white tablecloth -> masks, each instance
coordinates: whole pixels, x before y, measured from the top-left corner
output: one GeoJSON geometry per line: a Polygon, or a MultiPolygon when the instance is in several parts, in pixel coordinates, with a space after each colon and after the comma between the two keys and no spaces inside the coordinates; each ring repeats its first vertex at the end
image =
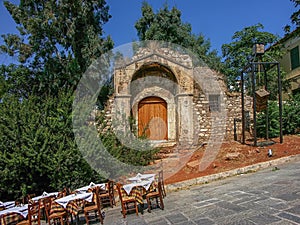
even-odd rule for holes
{"type": "Polygon", "coordinates": [[[33,201],[37,201],[43,198],[50,197],[52,196],[57,197],[58,193],[59,192],[46,193],[48,192],[43,192],[43,194],[39,196],[33,197],[32,199],[33,201]]]}
{"type": "Polygon", "coordinates": [[[93,194],[94,193],[88,192],[87,193],[83,193],[73,194],[66,196],[62,198],[57,199],[54,201],[61,205],[65,208],[66,208],[67,204],[71,201],[79,199],[85,200],[89,202],[92,202],[93,194]]]}
{"type": "Polygon", "coordinates": [[[27,217],[28,213],[28,204],[26,204],[24,205],[16,206],[0,211],[0,216],[9,212],[15,212],[20,214],[25,218],[27,217]]]}
{"type": "Polygon", "coordinates": [[[76,189],[76,191],[82,193],[86,192],[91,188],[97,187],[98,185],[101,189],[105,190],[105,183],[97,184],[95,184],[91,182],[88,186],[86,186],[76,189]]]}
{"type": "Polygon", "coordinates": [[[142,174],[138,173],[135,177],[128,178],[128,180],[135,182],[139,182],[145,180],[154,180],[155,178],[155,174],[142,174]]]}
{"type": "Polygon", "coordinates": [[[132,183],[127,184],[123,185],[123,187],[127,194],[129,195],[132,189],[133,188],[138,186],[141,187],[145,188],[146,191],[149,190],[150,187],[153,182],[154,182],[155,178],[155,174],[142,174],[138,173],[137,176],[127,179],[130,180],[132,183]]]}
{"type": "Polygon", "coordinates": [[[0,200],[0,207],[5,207],[5,209],[11,208],[15,206],[15,201],[1,202],[0,200]]]}

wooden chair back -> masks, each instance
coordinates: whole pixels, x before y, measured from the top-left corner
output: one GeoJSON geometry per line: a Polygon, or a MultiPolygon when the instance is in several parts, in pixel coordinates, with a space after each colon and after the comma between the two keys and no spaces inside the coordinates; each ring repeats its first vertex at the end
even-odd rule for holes
{"type": "Polygon", "coordinates": [[[110,197],[111,198],[113,199],[113,204],[115,205],[114,190],[114,182],[111,180],[109,180],[107,184],[107,190],[110,197]]]}
{"type": "Polygon", "coordinates": [[[138,214],[138,208],[136,198],[132,196],[128,195],[127,194],[123,187],[123,185],[119,183],[116,183],[117,187],[120,201],[121,203],[122,212],[124,219],[126,216],[127,212],[131,211],[135,211],[137,216],[138,214]],[[130,209],[129,205],[133,205],[132,209],[131,207],[130,209]]]}
{"type": "Polygon", "coordinates": [[[47,197],[42,200],[43,202],[43,204],[47,220],[48,220],[48,219],[50,215],[51,205],[51,201],[52,201],[50,197],[47,197]]]}
{"type": "Polygon", "coordinates": [[[8,225],[17,224],[20,220],[24,219],[19,213],[13,212],[9,212],[7,213],[6,213],[0,216],[0,221],[1,221],[0,223],[4,225],[8,225]]]}
{"type": "Polygon", "coordinates": [[[34,201],[36,202],[32,202],[28,204],[28,220],[30,225],[35,224],[36,224],[40,225],[41,223],[41,209],[40,211],[41,206],[40,201],[34,201]]]}
{"type": "Polygon", "coordinates": [[[114,190],[114,182],[111,180],[109,180],[106,185],[106,189],[105,190],[101,190],[100,195],[100,200],[102,204],[102,206],[106,205],[110,205],[112,207],[117,204],[115,203],[114,190]]]}
{"type": "Polygon", "coordinates": [[[121,204],[122,206],[123,204],[123,199],[126,198],[127,194],[124,189],[122,184],[118,183],[116,184],[119,196],[119,197],[121,204]]]}
{"type": "Polygon", "coordinates": [[[100,187],[97,186],[94,190],[95,196],[95,202],[97,206],[98,212],[100,215],[101,213],[101,204],[99,195],[100,191],[100,187]]]}
{"type": "Polygon", "coordinates": [[[66,211],[62,206],[55,202],[53,197],[48,197],[43,199],[43,203],[45,210],[46,214],[46,218],[49,225],[54,224],[58,221],[60,221],[60,224],[62,225],[66,223],[69,224],[68,217],[68,215],[66,211]]]}
{"type": "Polygon", "coordinates": [[[146,196],[147,203],[148,207],[148,212],[152,212],[151,211],[152,206],[151,199],[156,199],[156,203],[158,207],[159,206],[162,210],[164,209],[163,194],[162,183],[163,182],[159,181],[158,182],[157,190],[153,192],[148,193],[146,196]]]}
{"type": "Polygon", "coordinates": [[[32,198],[36,196],[33,192],[32,194],[28,194],[26,198],[26,202],[28,203],[32,203],[33,202],[32,198]]]}
{"type": "Polygon", "coordinates": [[[89,225],[90,221],[89,214],[89,212],[94,211],[92,212],[97,212],[97,213],[99,217],[100,223],[103,224],[103,220],[104,220],[101,210],[100,192],[100,186],[99,188],[98,186],[93,189],[94,199],[95,205],[88,206],[84,208],[84,213],[87,225],[89,225]]]}
{"type": "Polygon", "coordinates": [[[162,183],[161,184],[161,192],[163,197],[166,197],[166,193],[165,189],[164,182],[163,170],[160,170],[158,176],[159,174],[158,178],[158,182],[162,183]]]}
{"type": "Polygon", "coordinates": [[[67,194],[67,190],[65,187],[61,192],[60,190],[57,196],[57,198],[61,198],[66,196],[67,194]]]}

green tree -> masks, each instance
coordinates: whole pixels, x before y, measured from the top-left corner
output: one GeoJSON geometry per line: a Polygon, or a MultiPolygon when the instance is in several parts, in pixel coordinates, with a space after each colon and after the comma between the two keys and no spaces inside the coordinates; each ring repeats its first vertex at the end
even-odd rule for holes
{"type": "Polygon", "coordinates": [[[9,200],[24,196],[29,193],[40,193],[43,191],[49,191],[60,190],[65,187],[74,188],[99,179],[96,174],[82,158],[81,154],[78,150],[73,135],[71,110],[72,100],[73,100],[71,91],[57,93],[57,97],[49,96],[43,99],[33,94],[26,99],[21,100],[12,95],[6,96],[0,104],[0,111],[1,115],[0,120],[0,166],[1,170],[0,181],[0,198],[9,200]]]}
{"type": "Polygon", "coordinates": [[[61,88],[75,88],[80,77],[90,64],[92,60],[97,58],[103,53],[112,48],[114,42],[109,38],[102,38],[103,34],[102,25],[109,20],[108,7],[104,0],[89,0],[84,1],[76,0],[71,2],[67,1],[43,1],[21,0],[19,5],[15,5],[7,1],[3,2],[16,23],[20,35],[14,34],[1,35],[4,41],[4,45],[0,46],[1,50],[11,56],[17,57],[19,61],[22,65],[27,67],[30,71],[25,77],[25,79],[34,83],[27,83],[41,93],[50,92],[56,93],[61,88]]]}
{"type": "Polygon", "coordinates": [[[298,0],[289,0],[294,3],[295,8],[298,8],[291,16],[291,19],[292,23],[296,24],[298,28],[300,25],[300,9],[297,7],[299,7],[300,3],[300,1],[298,0]]]}
{"type": "MultiPolygon", "coordinates": [[[[274,45],[279,39],[279,37],[275,35],[268,32],[263,31],[264,27],[262,24],[258,24],[248,27],[246,27],[240,31],[235,32],[231,39],[233,40],[231,43],[222,45],[222,52],[224,59],[224,68],[222,72],[225,74],[227,82],[228,87],[230,90],[237,91],[239,87],[236,81],[240,78],[241,72],[249,62],[253,60],[254,56],[252,52],[254,44],[264,44],[266,49],[269,48],[265,53],[260,59],[256,58],[256,60],[259,60],[267,62],[272,62],[278,60],[282,56],[283,52],[280,45],[274,45]],[[272,48],[268,47],[272,46],[272,48]]],[[[268,87],[274,99],[277,93],[277,78],[276,67],[273,72],[271,69],[267,74],[268,78],[268,87]]],[[[258,86],[262,84],[264,79],[264,74],[262,68],[257,68],[258,86]]],[[[266,70],[270,68],[265,67],[266,70]]],[[[288,84],[283,85],[287,86],[288,84]]]]}
{"type": "MultiPolygon", "coordinates": [[[[290,16],[291,22],[292,24],[296,26],[296,29],[300,27],[300,11],[299,7],[300,5],[300,1],[298,0],[290,0],[294,5],[296,9],[296,11],[290,16]]],[[[286,33],[289,33],[291,30],[291,25],[286,25],[284,29],[286,33]]],[[[295,32],[298,33],[300,32],[295,32]]]]}
{"type": "Polygon", "coordinates": [[[112,47],[114,42],[109,38],[103,38],[102,25],[109,20],[108,7],[104,0],[46,1],[20,0],[19,4],[15,5],[7,1],[3,3],[16,22],[19,34],[12,34],[2,35],[4,45],[0,46],[1,52],[18,59],[19,63],[8,65],[1,65],[0,70],[1,89],[0,94],[0,118],[1,122],[0,141],[0,170],[2,171],[0,181],[1,199],[11,199],[23,196],[30,192],[38,192],[56,190],[66,187],[74,188],[92,181],[101,179],[85,161],[78,149],[74,138],[72,122],[72,107],[74,91],[82,74],[87,68],[92,60],[98,57],[112,47]]]}
{"type": "Polygon", "coordinates": [[[219,71],[221,67],[221,59],[217,55],[216,50],[210,51],[210,41],[206,39],[202,34],[196,35],[192,33],[192,29],[191,24],[182,22],[181,17],[181,12],[174,6],[171,10],[166,3],[156,14],[152,8],[147,2],[143,2],[142,9],[142,17],[135,23],[135,27],[140,41],[149,40],[157,40],[169,42],[180,45],[194,52],[200,58],[209,66],[214,69],[219,71]]]}

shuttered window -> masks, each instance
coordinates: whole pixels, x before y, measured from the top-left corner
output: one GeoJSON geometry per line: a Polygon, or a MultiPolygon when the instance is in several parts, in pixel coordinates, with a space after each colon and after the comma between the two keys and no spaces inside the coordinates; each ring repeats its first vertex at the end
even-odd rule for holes
{"type": "Polygon", "coordinates": [[[291,68],[292,70],[300,66],[299,55],[299,48],[298,46],[296,47],[292,49],[291,49],[290,53],[291,63],[291,68]]]}

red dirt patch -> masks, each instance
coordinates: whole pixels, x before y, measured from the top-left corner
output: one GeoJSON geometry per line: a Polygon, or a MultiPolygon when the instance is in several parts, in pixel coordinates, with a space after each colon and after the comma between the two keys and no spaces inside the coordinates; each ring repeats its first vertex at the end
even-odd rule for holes
{"type": "MultiPolygon", "coordinates": [[[[208,175],[226,171],[246,166],[279,158],[294,155],[300,154],[300,135],[295,135],[291,136],[284,136],[282,144],[280,144],[279,138],[271,139],[276,143],[268,146],[260,147],[256,147],[249,145],[242,145],[241,143],[233,141],[223,143],[219,151],[217,156],[213,162],[203,171],[199,171],[199,165],[197,163],[202,157],[206,147],[205,146],[195,151],[193,155],[190,159],[188,163],[183,167],[177,173],[170,177],[166,179],[165,183],[167,184],[174,183],[194,178],[208,175]],[[273,154],[271,158],[268,155],[268,150],[271,149],[273,154]]],[[[260,140],[257,142],[260,143],[260,140]]]]}

